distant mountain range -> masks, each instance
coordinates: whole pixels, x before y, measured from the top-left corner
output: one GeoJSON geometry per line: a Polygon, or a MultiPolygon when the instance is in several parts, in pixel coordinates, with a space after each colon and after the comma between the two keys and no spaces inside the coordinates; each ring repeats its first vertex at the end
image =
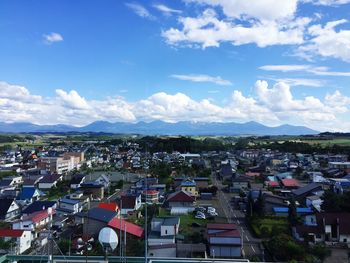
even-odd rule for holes
{"type": "Polygon", "coordinates": [[[30,123],[8,123],[0,122],[0,132],[5,133],[30,133],[45,132],[49,133],[82,132],[99,132],[121,134],[163,135],[211,135],[215,136],[244,135],[305,135],[318,134],[319,132],[303,126],[281,125],[282,126],[272,127],[266,126],[256,122],[237,123],[231,122],[227,123],[209,122],[211,123],[199,122],[195,122],[183,121],[175,123],[169,123],[161,121],[130,123],[120,122],[112,123],[105,121],[97,121],[82,127],[77,127],[59,124],[57,125],[38,125],[30,123]]]}

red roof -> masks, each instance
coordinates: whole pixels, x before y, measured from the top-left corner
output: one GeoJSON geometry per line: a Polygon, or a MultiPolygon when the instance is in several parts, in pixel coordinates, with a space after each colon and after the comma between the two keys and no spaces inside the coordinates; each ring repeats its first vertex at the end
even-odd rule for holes
{"type": "Polygon", "coordinates": [[[213,223],[211,224],[207,224],[207,229],[213,229],[228,230],[237,229],[237,225],[235,224],[224,224],[216,223],[218,224],[213,223]]]}
{"type": "Polygon", "coordinates": [[[127,233],[138,237],[142,237],[144,232],[144,230],[143,228],[139,226],[124,220],[119,218],[113,218],[107,225],[118,230],[120,230],[120,228],[123,232],[125,229],[127,233]]]}
{"type": "Polygon", "coordinates": [[[278,187],[279,185],[279,183],[275,181],[271,181],[267,182],[268,186],[271,187],[278,187]]]}
{"type": "Polygon", "coordinates": [[[6,229],[1,229],[0,232],[0,237],[21,237],[23,234],[24,230],[20,230],[6,229]]]}
{"type": "Polygon", "coordinates": [[[160,194],[159,193],[159,191],[155,190],[147,190],[143,191],[143,194],[152,195],[160,194]]]}
{"type": "MultiPolygon", "coordinates": [[[[39,222],[44,219],[48,217],[49,215],[48,216],[48,211],[46,210],[42,210],[44,211],[35,212],[29,215],[28,214],[28,219],[31,219],[34,223],[39,222]]],[[[52,213],[53,214],[55,214],[55,210],[53,208],[52,213]]]]}
{"type": "Polygon", "coordinates": [[[254,176],[259,177],[260,175],[260,173],[258,172],[246,172],[245,175],[247,176],[249,176],[256,177],[254,176]]]}
{"type": "Polygon", "coordinates": [[[297,180],[293,179],[283,179],[282,182],[283,186],[288,187],[299,187],[299,182],[297,180]]]}
{"type": "Polygon", "coordinates": [[[115,212],[118,208],[118,207],[117,203],[106,203],[102,202],[98,204],[98,207],[104,209],[115,212]]]}
{"type": "Polygon", "coordinates": [[[184,191],[178,191],[180,192],[176,192],[169,195],[167,199],[168,202],[194,202],[195,200],[195,198],[188,193],[184,191]]]}
{"type": "Polygon", "coordinates": [[[208,237],[240,237],[240,233],[237,228],[237,225],[233,224],[208,224],[207,227],[207,231],[212,230],[218,230],[217,232],[208,234],[208,237]]]}

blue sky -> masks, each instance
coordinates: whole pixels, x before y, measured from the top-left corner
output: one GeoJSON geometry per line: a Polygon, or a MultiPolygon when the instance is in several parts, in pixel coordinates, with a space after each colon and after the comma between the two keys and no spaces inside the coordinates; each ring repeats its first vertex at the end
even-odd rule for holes
{"type": "Polygon", "coordinates": [[[3,0],[0,4],[0,122],[28,121],[40,124],[64,123],[79,126],[98,120],[118,121],[161,120],[174,122],[183,120],[200,121],[258,121],[271,126],[287,123],[307,126],[320,130],[350,131],[350,122],[348,111],[350,100],[349,82],[350,76],[350,22],[346,20],[350,13],[350,0],[251,0],[212,0],[136,1],[107,0],[103,1],[67,0],[57,1],[3,0]]]}

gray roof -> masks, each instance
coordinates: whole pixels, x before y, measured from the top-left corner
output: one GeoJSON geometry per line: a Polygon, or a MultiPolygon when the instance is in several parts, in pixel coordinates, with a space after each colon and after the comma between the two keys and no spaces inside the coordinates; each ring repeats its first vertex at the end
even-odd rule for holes
{"type": "Polygon", "coordinates": [[[117,214],[116,212],[111,211],[104,209],[96,207],[97,208],[93,208],[88,211],[88,218],[103,222],[107,223],[111,221],[117,214]]]}
{"type": "Polygon", "coordinates": [[[316,190],[316,189],[321,187],[322,189],[322,185],[318,183],[311,183],[303,187],[301,187],[292,191],[293,194],[297,196],[303,195],[309,192],[316,190]]]}

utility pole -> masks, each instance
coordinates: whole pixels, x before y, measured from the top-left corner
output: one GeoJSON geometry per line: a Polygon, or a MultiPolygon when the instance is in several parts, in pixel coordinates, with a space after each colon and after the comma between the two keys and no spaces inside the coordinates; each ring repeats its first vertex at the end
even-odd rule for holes
{"type": "MultiPolygon", "coordinates": [[[[148,259],[147,258],[148,254],[147,237],[147,227],[148,223],[147,206],[147,200],[145,200],[145,263],[148,263],[148,259]]],[[[146,193],[148,189],[147,174],[145,175],[146,193]]]]}

